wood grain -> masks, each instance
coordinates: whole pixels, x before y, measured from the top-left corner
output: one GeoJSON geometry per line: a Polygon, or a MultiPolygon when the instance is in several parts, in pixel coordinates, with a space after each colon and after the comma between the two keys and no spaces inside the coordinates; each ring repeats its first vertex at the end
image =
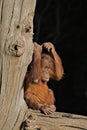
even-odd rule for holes
{"type": "MultiPolygon", "coordinates": [[[[33,110],[29,109],[29,110],[27,113],[25,122],[24,120],[25,124],[25,129],[28,130],[87,130],[87,117],[85,116],[77,115],[68,113],[64,113],[56,112],[54,114],[50,115],[45,115],[41,113],[38,111],[33,110]]],[[[22,129],[23,130],[23,126],[22,129]]]]}

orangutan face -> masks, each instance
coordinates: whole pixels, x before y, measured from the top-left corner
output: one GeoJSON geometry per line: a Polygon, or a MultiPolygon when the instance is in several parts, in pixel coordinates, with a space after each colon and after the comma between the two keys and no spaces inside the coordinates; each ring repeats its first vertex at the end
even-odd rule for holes
{"type": "Polygon", "coordinates": [[[49,56],[46,57],[46,54],[45,57],[42,57],[42,63],[41,61],[42,65],[41,63],[42,72],[41,77],[42,81],[47,82],[48,82],[51,77],[54,73],[54,66],[53,59],[49,56]]]}

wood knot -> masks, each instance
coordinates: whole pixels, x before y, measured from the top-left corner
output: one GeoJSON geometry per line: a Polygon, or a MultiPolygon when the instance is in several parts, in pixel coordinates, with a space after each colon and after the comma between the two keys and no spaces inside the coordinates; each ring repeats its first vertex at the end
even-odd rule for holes
{"type": "Polygon", "coordinates": [[[26,33],[31,31],[31,26],[27,25],[25,27],[25,31],[26,33]]]}
{"type": "Polygon", "coordinates": [[[20,28],[22,35],[26,34],[26,33],[32,36],[33,34],[33,25],[32,24],[33,20],[29,17],[31,16],[27,17],[22,21],[22,22],[20,26],[20,28]]]}
{"type": "MultiPolygon", "coordinates": [[[[22,122],[21,129],[19,130],[30,130],[30,129],[32,122],[36,120],[36,117],[31,114],[22,122]]],[[[40,129],[35,129],[38,130],[40,129]]]]}
{"type": "Polygon", "coordinates": [[[23,39],[19,38],[20,39],[15,39],[17,40],[13,41],[13,44],[9,45],[9,53],[12,55],[19,57],[22,55],[23,55],[23,54],[25,50],[25,41],[24,43],[23,39]]]}

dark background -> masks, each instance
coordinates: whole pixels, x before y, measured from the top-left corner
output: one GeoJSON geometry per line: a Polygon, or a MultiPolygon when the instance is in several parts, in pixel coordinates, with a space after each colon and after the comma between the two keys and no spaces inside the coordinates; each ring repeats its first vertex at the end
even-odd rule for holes
{"type": "Polygon", "coordinates": [[[37,43],[42,44],[44,42],[52,42],[54,45],[56,49],[62,60],[63,65],[65,72],[64,76],[62,80],[58,82],[56,81],[50,81],[49,85],[54,91],[56,99],[56,103],[57,111],[74,113],[78,114],[87,115],[87,46],[86,48],[87,40],[87,13],[87,0],[41,0],[37,0],[36,11],[35,9],[34,26],[34,41],[39,42],[37,43]]]}

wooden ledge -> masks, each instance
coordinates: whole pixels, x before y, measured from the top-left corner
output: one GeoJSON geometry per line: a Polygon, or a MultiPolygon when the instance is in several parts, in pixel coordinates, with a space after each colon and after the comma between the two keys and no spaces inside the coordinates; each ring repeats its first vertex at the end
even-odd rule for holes
{"type": "Polygon", "coordinates": [[[66,113],[55,112],[54,114],[49,115],[45,115],[41,113],[38,111],[29,109],[27,113],[27,116],[25,122],[26,122],[25,124],[25,128],[26,126],[25,130],[87,130],[87,117],[85,116],[78,115],[66,113]]]}

